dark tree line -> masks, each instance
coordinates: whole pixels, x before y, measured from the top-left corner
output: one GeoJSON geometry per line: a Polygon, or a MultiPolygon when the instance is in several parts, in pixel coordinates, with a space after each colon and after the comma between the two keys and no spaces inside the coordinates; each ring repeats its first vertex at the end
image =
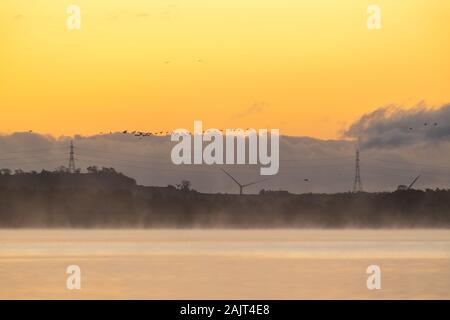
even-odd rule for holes
{"type": "Polygon", "coordinates": [[[175,186],[161,187],[145,187],[136,185],[134,180],[112,170],[96,169],[87,173],[45,172],[30,174],[19,173],[0,176],[0,228],[38,227],[108,228],[161,227],[179,228],[202,227],[259,228],[394,228],[450,228],[450,190],[413,190],[378,193],[305,194],[297,195],[282,191],[263,191],[257,195],[203,194],[193,190],[189,181],[184,181],[175,186]]]}

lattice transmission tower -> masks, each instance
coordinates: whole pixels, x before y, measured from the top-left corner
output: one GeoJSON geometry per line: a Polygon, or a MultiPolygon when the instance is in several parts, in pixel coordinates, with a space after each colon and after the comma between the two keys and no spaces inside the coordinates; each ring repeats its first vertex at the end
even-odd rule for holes
{"type": "Polygon", "coordinates": [[[356,153],[355,173],[353,188],[353,193],[362,192],[363,190],[360,171],[360,157],[359,148],[358,150],[357,148],[356,153]]]}
{"type": "Polygon", "coordinates": [[[68,168],[70,173],[74,173],[76,172],[75,163],[74,150],[73,139],[70,144],[70,151],[69,156],[70,154],[69,160],[69,164],[68,168]]]}

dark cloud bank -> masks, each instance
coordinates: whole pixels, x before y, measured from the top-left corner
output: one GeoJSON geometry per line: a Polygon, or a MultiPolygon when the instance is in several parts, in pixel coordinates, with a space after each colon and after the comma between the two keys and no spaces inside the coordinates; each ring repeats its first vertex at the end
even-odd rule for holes
{"type": "MultiPolygon", "coordinates": [[[[450,103],[437,109],[421,107],[407,110],[393,107],[381,108],[363,116],[344,132],[342,139],[336,140],[322,140],[306,137],[292,137],[282,136],[280,140],[280,173],[264,183],[248,188],[247,193],[256,193],[262,188],[276,190],[287,190],[294,193],[313,192],[343,192],[351,190],[354,176],[354,154],[358,143],[361,150],[361,171],[364,189],[368,191],[393,190],[400,184],[407,184],[417,175],[422,174],[416,188],[448,188],[450,184],[450,103]]],[[[176,166],[171,164],[170,151],[174,143],[170,142],[170,137],[146,137],[142,139],[118,133],[108,135],[74,136],[76,163],[77,167],[84,169],[90,165],[113,167],[119,171],[136,179],[139,184],[161,186],[178,183],[183,179],[190,180],[194,188],[203,192],[225,192],[234,193],[238,191],[233,182],[221,172],[218,166],[176,166]]],[[[71,137],[55,137],[26,132],[19,132],[0,136],[0,168],[31,170],[54,169],[59,166],[68,164],[68,148],[71,137]]],[[[228,170],[245,183],[259,178],[259,166],[229,166],[228,170]]]]}

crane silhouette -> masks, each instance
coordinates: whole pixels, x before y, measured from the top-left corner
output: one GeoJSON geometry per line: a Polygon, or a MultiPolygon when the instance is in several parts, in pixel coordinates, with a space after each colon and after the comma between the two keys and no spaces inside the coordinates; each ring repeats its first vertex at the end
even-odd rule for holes
{"type": "Polygon", "coordinates": [[[245,184],[242,184],[229,173],[223,169],[221,169],[224,173],[232,179],[239,187],[240,192],[239,193],[241,196],[243,193],[243,189],[246,187],[268,180],[269,179],[264,179],[260,180],[245,184]]]}

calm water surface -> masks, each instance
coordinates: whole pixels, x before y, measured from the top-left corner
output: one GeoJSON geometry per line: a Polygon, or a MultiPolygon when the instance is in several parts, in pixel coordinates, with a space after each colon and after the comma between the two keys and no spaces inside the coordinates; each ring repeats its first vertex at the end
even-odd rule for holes
{"type": "Polygon", "coordinates": [[[450,230],[199,230],[0,230],[0,299],[90,299],[94,298],[117,299],[334,299],[398,299],[450,299],[450,230]],[[75,264],[81,266],[82,278],[82,288],[79,292],[66,289],[66,266],[75,264]],[[382,272],[382,290],[369,291],[366,286],[366,268],[373,264],[380,265],[382,272]]]}

